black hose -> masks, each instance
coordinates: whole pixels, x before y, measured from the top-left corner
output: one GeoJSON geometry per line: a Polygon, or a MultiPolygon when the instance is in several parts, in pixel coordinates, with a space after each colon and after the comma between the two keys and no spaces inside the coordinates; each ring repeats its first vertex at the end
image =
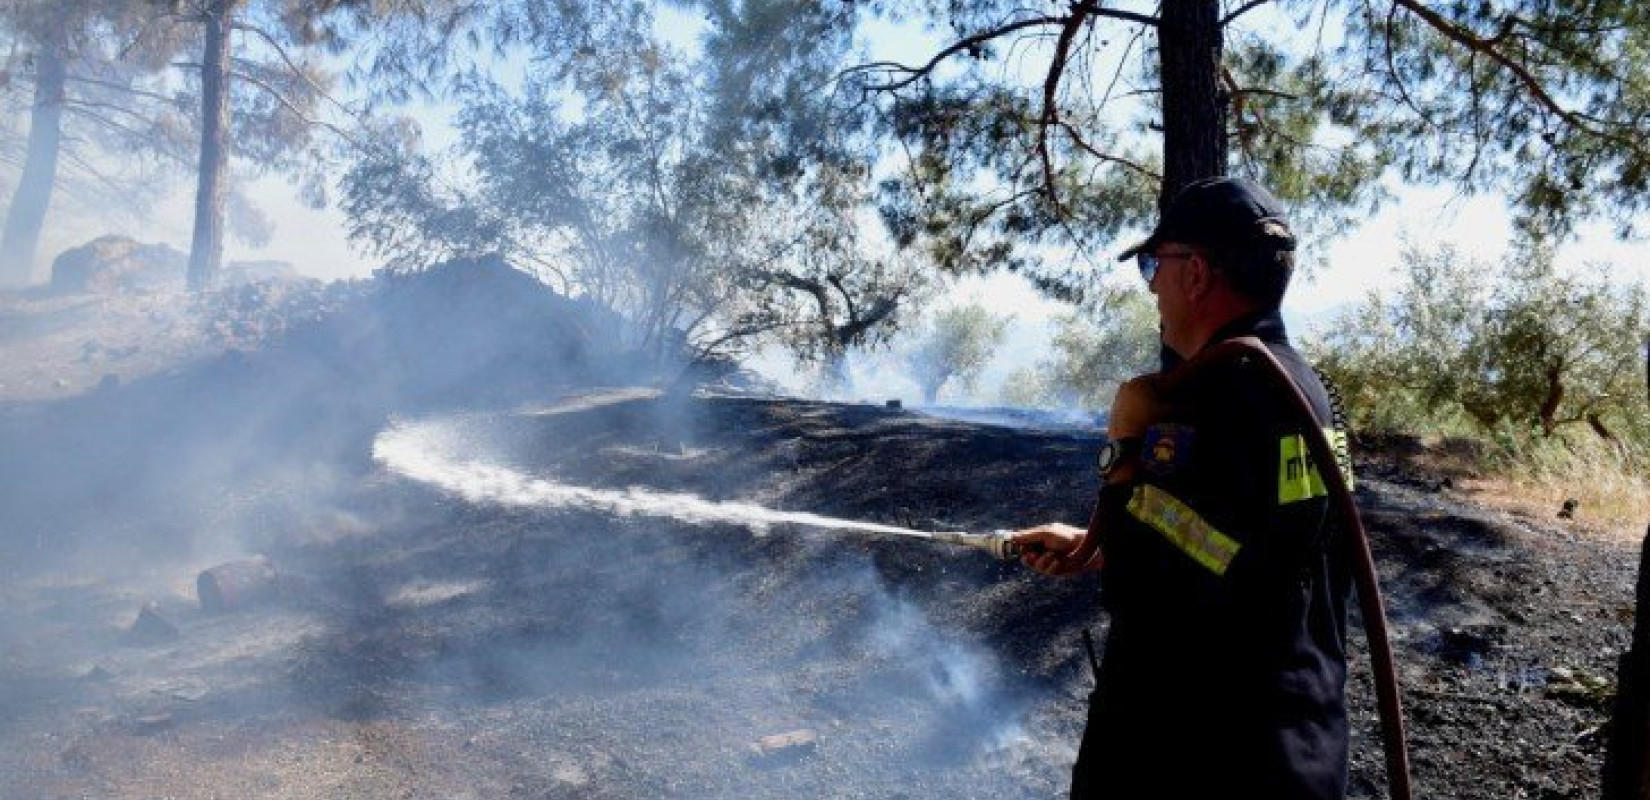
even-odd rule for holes
{"type": "Polygon", "coordinates": [[[1215,363],[1250,356],[1269,366],[1268,374],[1285,392],[1304,425],[1306,442],[1337,510],[1343,529],[1351,535],[1354,575],[1370,651],[1382,728],[1390,795],[1395,800],[1411,800],[1412,793],[1402,706],[1375,565],[1368,538],[1334,450],[1304,393],[1288,372],[1258,338],[1242,336],[1205,349],[1163,377],[1169,387],[1215,363]]]}

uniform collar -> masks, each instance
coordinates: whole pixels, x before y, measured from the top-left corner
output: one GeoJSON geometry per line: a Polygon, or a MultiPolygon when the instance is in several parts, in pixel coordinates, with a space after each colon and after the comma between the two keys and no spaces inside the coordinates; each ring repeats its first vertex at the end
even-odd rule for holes
{"type": "MultiPolygon", "coordinates": [[[[1287,332],[1279,309],[1269,309],[1246,314],[1235,319],[1218,329],[1210,338],[1206,347],[1234,338],[1252,336],[1266,343],[1283,344],[1288,342],[1287,332]]],[[[1166,372],[1186,360],[1165,344],[1160,349],[1161,368],[1166,372]]]]}

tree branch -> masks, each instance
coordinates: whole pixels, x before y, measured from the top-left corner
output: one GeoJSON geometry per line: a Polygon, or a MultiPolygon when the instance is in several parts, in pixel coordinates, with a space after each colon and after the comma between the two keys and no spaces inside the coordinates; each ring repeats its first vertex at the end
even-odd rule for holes
{"type": "Polygon", "coordinates": [[[1448,39],[1474,52],[1484,55],[1512,74],[1539,106],[1554,114],[1570,126],[1584,132],[1625,146],[1634,151],[1642,152],[1642,145],[1634,138],[1623,137],[1589,126],[1590,118],[1564,107],[1550,94],[1543,83],[1524,65],[1494,46],[1493,42],[1480,37],[1414,0],[1392,0],[1395,8],[1404,8],[1448,39]]]}
{"type": "Polygon", "coordinates": [[[864,91],[897,91],[929,75],[945,60],[961,52],[977,50],[983,44],[1014,32],[1030,28],[1063,24],[1067,18],[1061,17],[1036,17],[1012,23],[965,37],[942,49],[921,67],[912,67],[892,61],[874,62],[849,68],[838,75],[837,80],[856,74],[877,71],[905,76],[882,84],[870,84],[863,87],[864,91]]]}
{"type": "Polygon", "coordinates": [[[1160,23],[1160,19],[1154,16],[1105,7],[1091,0],[1083,0],[1072,4],[1072,10],[1075,14],[1079,12],[1091,16],[1116,19],[1131,22],[1150,27],[1157,27],[1160,23]]]}
{"type": "Polygon", "coordinates": [[[95,181],[102,184],[109,192],[118,197],[130,194],[131,187],[123,187],[118,182],[104,174],[82,158],[75,152],[71,150],[64,150],[63,157],[88,175],[95,181]]]}
{"type": "Polygon", "coordinates": [[[1061,29],[1049,70],[1044,82],[1043,113],[1038,125],[1037,149],[1042,165],[1045,189],[1056,216],[1065,217],[1065,211],[1059,199],[1052,159],[1048,147],[1049,129],[1059,124],[1057,104],[1056,100],[1059,83],[1066,67],[1072,43],[1087,18],[1087,13],[1081,4],[1077,4],[1061,29]]]}
{"type": "Polygon", "coordinates": [[[1395,63],[1395,49],[1393,45],[1393,24],[1399,7],[1395,3],[1389,10],[1383,26],[1383,35],[1384,53],[1388,71],[1403,103],[1409,107],[1428,127],[1435,129],[1440,127],[1430,116],[1413,98],[1408,91],[1402,75],[1395,63]]]}
{"type": "Polygon", "coordinates": [[[116,133],[130,137],[134,140],[141,141],[146,138],[143,133],[111,118],[97,113],[91,109],[85,108],[72,104],[64,104],[63,110],[103,126],[112,130],[116,133]]]}
{"type": "Polygon", "coordinates": [[[1091,156],[1104,162],[1116,164],[1138,173],[1153,180],[1161,181],[1162,176],[1142,165],[1130,160],[1100,152],[1084,140],[1079,132],[1068,124],[1062,121],[1061,126],[1076,145],[1091,156]]]}
{"type": "Polygon", "coordinates": [[[89,113],[95,110],[107,110],[117,112],[133,118],[139,122],[147,124],[153,122],[149,118],[129,108],[114,104],[68,98],[62,101],[65,107],[72,106],[77,107],[89,113]]]}
{"type": "Polygon", "coordinates": [[[354,116],[354,112],[335,98],[309,76],[274,38],[261,28],[241,23],[236,23],[231,26],[236,30],[254,34],[269,46],[283,62],[291,73],[305,82],[312,91],[329,102],[349,116],[354,116]]]}
{"type": "Polygon", "coordinates": [[[1240,16],[1260,6],[1268,4],[1272,0],[1251,0],[1242,6],[1232,11],[1219,21],[1219,26],[1223,28],[1229,25],[1240,16]]]}
{"type": "Polygon", "coordinates": [[[70,75],[65,78],[70,82],[90,84],[136,96],[150,99],[170,105],[175,105],[178,99],[155,92],[136,88],[114,82],[89,77],[70,75]]]}
{"type": "Polygon", "coordinates": [[[279,90],[261,79],[244,72],[231,72],[234,78],[241,80],[261,89],[274,99],[296,118],[307,126],[319,127],[330,131],[358,150],[363,146],[347,131],[332,123],[310,117],[298,107],[279,90]]]}
{"type": "Polygon", "coordinates": [[[864,91],[897,91],[929,75],[945,60],[964,51],[973,52],[989,42],[1015,32],[1035,27],[1054,26],[1066,26],[1073,18],[1101,17],[1121,20],[1155,28],[1159,23],[1158,17],[1106,7],[1090,0],[1081,0],[1071,4],[1071,15],[1062,17],[1039,17],[1024,19],[964,37],[939,51],[922,66],[913,67],[891,61],[875,62],[850,68],[838,74],[837,80],[856,74],[876,71],[904,75],[884,83],[863,86],[864,91]]]}

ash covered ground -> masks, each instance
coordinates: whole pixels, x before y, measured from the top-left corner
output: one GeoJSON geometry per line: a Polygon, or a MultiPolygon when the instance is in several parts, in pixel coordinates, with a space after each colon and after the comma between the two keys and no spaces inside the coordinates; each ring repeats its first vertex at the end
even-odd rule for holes
{"type": "MultiPolygon", "coordinates": [[[[0,797],[563,798],[711,797],[1036,798],[1062,796],[1093,680],[1081,642],[1085,627],[1104,640],[1094,580],[1048,581],[974,553],[903,537],[678,519],[560,502],[552,487],[576,487],[633,499],[671,493],[911,527],[981,530],[1087,517],[1097,433],[941,419],[910,411],[703,391],[671,394],[597,391],[575,373],[480,396],[442,391],[388,388],[331,358],[296,368],[291,342],[109,383],[71,374],[42,391],[9,392],[0,417],[0,491],[10,519],[0,533],[0,797]],[[282,573],[280,598],[226,614],[201,611],[193,584],[200,569],[256,553],[266,554],[282,573]],[[400,435],[407,454],[469,469],[471,496],[370,457],[387,435],[400,435]],[[137,612],[147,604],[177,630],[134,634],[137,612]],[[785,733],[809,743],[761,752],[761,740],[785,733]]],[[[1631,625],[1632,545],[1551,520],[1521,519],[1463,503],[1395,448],[1361,451],[1359,502],[1372,529],[1399,652],[1419,797],[1594,797],[1613,668],[1631,625]]],[[[1370,681],[1359,637],[1352,691],[1358,706],[1352,796],[1377,798],[1384,788],[1370,681]]],[[[21,305],[0,332],[11,359],[50,360],[21,305]]],[[[50,341],[80,347],[60,310],[52,311],[50,341]]]]}

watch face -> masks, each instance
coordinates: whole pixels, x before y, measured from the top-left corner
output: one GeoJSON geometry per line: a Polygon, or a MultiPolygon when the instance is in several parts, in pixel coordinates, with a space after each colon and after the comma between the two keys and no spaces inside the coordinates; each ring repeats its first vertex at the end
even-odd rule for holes
{"type": "Polygon", "coordinates": [[[1108,442],[1101,447],[1098,454],[1098,471],[1104,477],[1121,461],[1122,447],[1114,440],[1108,442]]]}

